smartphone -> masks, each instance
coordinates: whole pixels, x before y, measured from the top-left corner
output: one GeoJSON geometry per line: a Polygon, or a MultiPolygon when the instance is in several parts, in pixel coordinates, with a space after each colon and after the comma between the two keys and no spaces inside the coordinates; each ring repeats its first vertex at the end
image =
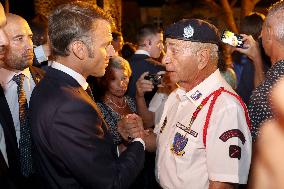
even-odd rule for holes
{"type": "Polygon", "coordinates": [[[225,30],[222,32],[221,39],[222,42],[238,48],[243,48],[244,45],[243,38],[241,35],[233,33],[233,32],[226,30],[225,30]]]}

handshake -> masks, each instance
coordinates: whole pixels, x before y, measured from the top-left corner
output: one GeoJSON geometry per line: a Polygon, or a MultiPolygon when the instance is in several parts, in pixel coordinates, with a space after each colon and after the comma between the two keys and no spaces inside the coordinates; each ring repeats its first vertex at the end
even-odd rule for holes
{"type": "Polygon", "coordinates": [[[142,120],[138,115],[134,114],[129,114],[125,116],[118,122],[118,131],[121,135],[124,140],[129,142],[135,138],[141,138],[144,142],[145,140],[145,133],[142,120]]]}

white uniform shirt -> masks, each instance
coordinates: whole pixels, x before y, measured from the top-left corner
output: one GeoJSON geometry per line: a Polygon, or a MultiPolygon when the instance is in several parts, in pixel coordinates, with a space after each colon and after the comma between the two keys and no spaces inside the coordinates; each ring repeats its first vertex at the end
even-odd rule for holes
{"type": "MultiPolygon", "coordinates": [[[[14,73],[16,72],[11,71],[1,68],[0,71],[0,81],[1,85],[3,88],[8,105],[12,115],[13,121],[15,128],[17,140],[18,144],[19,144],[20,135],[20,131],[19,110],[19,106],[18,99],[17,86],[16,82],[12,80],[14,76],[15,75],[24,74],[25,76],[23,86],[26,96],[28,105],[31,95],[32,91],[35,86],[35,83],[32,78],[29,68],[27,68],[20,72],[14,73]]],[[[0,126],[1,127],[0,132],[0,149],[7,163],[8,163],[7,159],[6,146],[2,126],[0,126]]]]}
{"type": "Polygon", "coordinates": [[[206,149],[203,143],[203,128],[208,110],[212,97],[200,111],[191,128],[190,134],[186,134],[186,129],[191,119],[193,113],[201,102],[205,98],[214,91],[222,87],[234,93],[233,89],[227,84],[220,74],[218,69],[200,84],[187,93],[180,88],[171,93],[166,103],[160,123],[156,126],[154,131],[157,135],[156,177],[158,181],[163,188],[178,189],[207,189],[209,186],[209,180],[213,181],[246,184],[251,160],[251,135],[245,117],[245,113],[239,101],[235,97],[224,92],[219,96],[213,109],[207,132],[207,144],[206,149]],[[179,149],[180,154],[185,153],[182,155],[178,155],[171,150],[176,134],[185,136],[185,140],[188,140],[184,148],[179,149]],[[233,132],[237,133],[238,137],[232,137],[228,132],[233,132]]]}

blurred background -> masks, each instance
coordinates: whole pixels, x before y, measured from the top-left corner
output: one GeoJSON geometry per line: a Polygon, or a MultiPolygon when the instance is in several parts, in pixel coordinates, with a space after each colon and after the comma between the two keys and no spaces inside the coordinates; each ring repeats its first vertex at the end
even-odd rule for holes
{"type": "MultiPolygon", "coordinates": [[[[256,11],[265,14],[268,7],[278,0],[83,0],[89,2],[90,2],[99,6],[112,14],[117,26],[117,30],[123,33],[125,41],[134,41],[137,28],[143,24],[148,23],[154,24],[163,28],[169,24],[182,18],[201,18],[209,21],[216,25],[221,29],[228,29],[237,33],[243,17],[250,14],[251,12],[256,11]]],[[[20,15],[29,20],[33,18],[38,13],[48,16],[49,13],[55,6],[73,0],[1,0],[1,2],[5,8],[6,11],[20,15]]]]}

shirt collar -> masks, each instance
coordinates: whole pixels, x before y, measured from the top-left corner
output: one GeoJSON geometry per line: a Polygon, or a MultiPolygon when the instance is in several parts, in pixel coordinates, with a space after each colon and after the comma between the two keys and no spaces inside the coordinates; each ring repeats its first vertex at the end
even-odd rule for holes
{"type": "Polygon", "coordinates": [[[29,70],[29,68],[25,68],[25,69],[19,72],[16,72],[2,68],[0,70],[0,80],[1,84],[5,89],[6,87],[13,78],[16,75],[23,74],[29,79],[31,78],[31,74],[29,70]]]}
{"type": "Polygon", "coordinates": [[[175,91],[177,98],[182,102],[190,99],[188,97],[186,94],[185,88],[184,90],[182,87],[178,87],[175,91]]]}
{"type": "Polygon", "coordinates": [[[226,86],[226,89],[228,85],[222,77],[220,73],[219,69],[218,69],[213,73],[211,75],[198,85],[193,88],[193,89],[186,93],[187,98],[193,103],[197,106],[201,103],[203,99],[222,86],[226,86]]]}
{"type": "Polygon", "coordinates": [[[61,71],[69,75],[77,81],[81,86],[84,90],[86,90],[88,86],[88,84],[86,80],[82,75],[68,67],[64,66],[64,65],[59,63],[55,61],[54,60],[51,66],[53,68],[61,71]]]}
{"type": "Polygon", "coordinates": [[[150,56],[149,52],[141,49],[138,50],[134,53],[137,54],[142,54],[146,55],[150,57],[150,56]]]}

